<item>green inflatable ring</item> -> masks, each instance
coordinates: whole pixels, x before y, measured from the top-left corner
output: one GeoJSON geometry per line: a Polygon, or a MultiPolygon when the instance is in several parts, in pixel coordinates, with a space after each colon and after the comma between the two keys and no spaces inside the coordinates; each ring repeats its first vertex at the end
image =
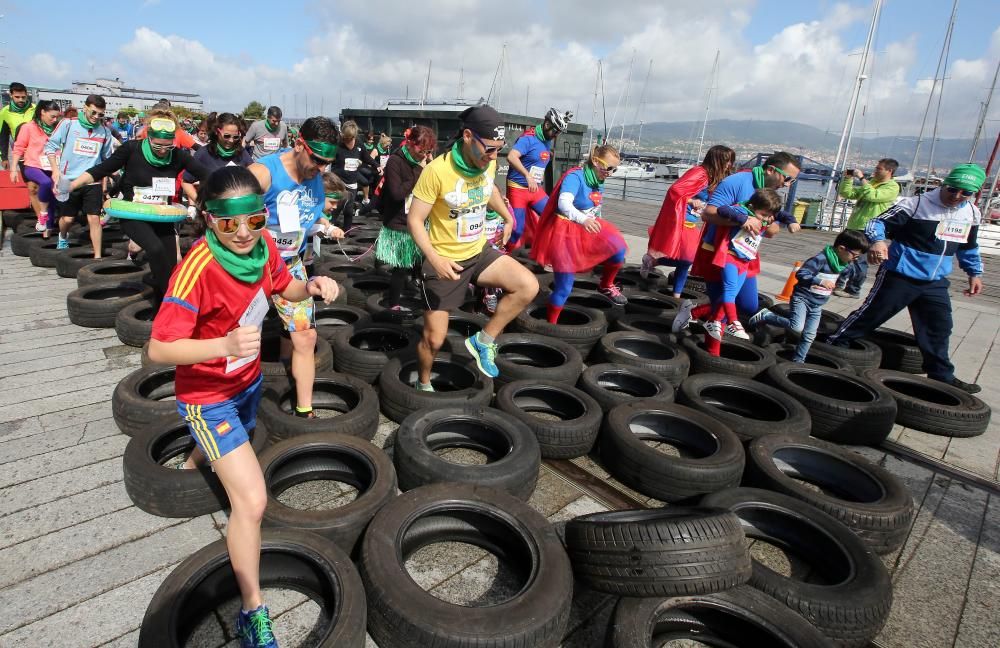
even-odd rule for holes
{"type": "Polygon", "coordinates": [[[120,219],[170,223],[182,221],[187,218],[187,209],[179,205],[157,205],[138,203],[120,199],[112,199],[105,209],[105,213],[109,216],[120,219]]]}

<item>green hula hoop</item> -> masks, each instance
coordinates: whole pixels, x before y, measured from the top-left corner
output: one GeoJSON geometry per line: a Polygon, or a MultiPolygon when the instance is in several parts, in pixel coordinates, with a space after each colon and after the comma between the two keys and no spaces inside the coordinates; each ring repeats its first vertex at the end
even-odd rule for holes
{"type": "Polygon", "coordinates": [[[185,220],[187,216],[187,208],[177,205],[153,205],[133,202],[120,199],[113,199],[105,210],[106,215],[120,219],[154,222],[172,223],[185,220]]]}

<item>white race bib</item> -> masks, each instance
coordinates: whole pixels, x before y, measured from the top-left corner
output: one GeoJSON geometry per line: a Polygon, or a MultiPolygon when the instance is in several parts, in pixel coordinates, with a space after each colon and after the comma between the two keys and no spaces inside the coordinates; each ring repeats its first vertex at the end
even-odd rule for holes
{"type": "Polygon", "coordinates": [[[133,187],[133,197],[132,202],[144,204],[161,205],[166,205],[166,198],[155,193],[153,187],[133,187]]]}
{"type": "Polygon", "coordinates": [[[384,168],[386,164],[389,157],[388,155],[380,155],[380,167],[384,168]]]}
{"type": "Polygon", "coordinates": [[[47,156],[43,154],[39,156],[39,169],[46,171],[51,171],[52,167],[47,156]]]}
{"type": "Polygon", "coordinates": [[[304,233],[300,230],[295,232],[287,233],[276,231],[269,227],[269,230],[273,238],[281,256],[285,257],[298,255],[304,233]]]}
{"type": "Polygon", "coordinates": [[[300,213],[297,203],[279,203],[277,206],[279,223],[280,229],[282,233],[297,232],[301,230],[300,213]]]}
{"type": "Polygon", "coordinates": [[[465,213],[460,214],[456,220],[456,238],[459,243],[468,243],[478,241],[483,234],[486,209],[486,205],[480,205],[465,213]]]}
{"type": "Polygon", "coordinates": [[[755,235],[744,228],[739,231],[736,237],[731,240],[731,248],[738,252],[741,257],[747,260],[751,260],[757,258],[759,246],[763,236],[760,234],[755,235]]]}
{"type": "Polygon", "coordinates": [[[361,160],[357,158],[347,158],[344,162],[344,167],[345,171],[350,172],[358,171],[356,170],[360,167],[361,160]]]}
{"type": "Polygon", "coordinates": [[[98,140],[82,138],[77,138],[74,142],[73,149],[73,153],[85,157],[96,157],[98,154],[102,145],[102,141],[98,140]]]}
{"type": "Polygon", "coordinates": [[[167,177],[163,178],[152,178],[152,194],[158,196],[171,197],[175,194],[176,182],[174,178],[167,177]]]}
{"type": "MultiPolygon", "coordinates": [[[[239,326],[254,326],[260,329],[268,311],[269,307],[269,302],[261,287],[258,291],[239,320],[239,326]]],[[[252,354],[254,355],[242,358],[237,358],[233,356],[228,357],[225,373],[230,373],[252,362],[257,358],[259,354],[252,354]]]]}
{"type": "Polygon", "coordinates": [[[544,180],[545,167],[533,166],[529,168],[529,173],[534,179],[538,183],[542,183],[544,180]]]}
{"type": "Polygon", "coordinates": [[[935,235],[938,240],[963,244],[967,242],[971,231],[972,223],[968,222],[946,221],[940,221],[936,229],[935,235]]]}
{"type": "Polygon", "coordinates": [[[404,214],[408,215],[413,199],[413,195],[411,192],[406,198],[404,202],[404,214]]]}
{"type": "Polygon", "coordinates": [[[484,223],[483,230],[484,235],[488,240],[492,239],[500,228],[502,223],[502,219],[498,217],[491,219],[486,219],[484,223]]]}
{"type": "Polygon", "coordinates": [[[276,137],[263,137],[261,141],[261,147],[263,151],[268,153],[275,152],[279,149],[280,145],[280,138],[276,137]]]}
{"type": "MultiPolygon", "coordinates": [[[[833,288],[826,288],[817,283],[810,286],[810,291],[815,294],[828,296],[832,294],[833,288]]],[[[817,276],[821,283],[826,281],[833,282],[835,285],[839,275],[831,273],[819,273],[817,276]]]]}

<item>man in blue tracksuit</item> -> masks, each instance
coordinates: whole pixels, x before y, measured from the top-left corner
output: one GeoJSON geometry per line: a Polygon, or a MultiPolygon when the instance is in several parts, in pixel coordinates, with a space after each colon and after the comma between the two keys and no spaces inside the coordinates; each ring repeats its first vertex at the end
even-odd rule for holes
{"type": "Polygon", "coordinates": [[[976,164],[963,164],[955,167],[945,179],[941,188],[917,196],[905,198],[868,223],[864,233],[872,244],[869,253],[869,262],[882,263],[871,291],[863,304],[847,317],[839,329],[828,341],[833,344],[844,346],[874,330],[904,308],[908,307],[917,343],[923,355],[923,368],[929,377],[973,393],[980,392],[981,386],[956,379],[948,354],[949,340],[953,322],[948,277],[952,269],[952,257],[957,257],[960,268],[969,276],[966,297],[981,293],[983,267],[976,239],[982,216],[972,199],[985,182],[986,173],[976,164]]]}

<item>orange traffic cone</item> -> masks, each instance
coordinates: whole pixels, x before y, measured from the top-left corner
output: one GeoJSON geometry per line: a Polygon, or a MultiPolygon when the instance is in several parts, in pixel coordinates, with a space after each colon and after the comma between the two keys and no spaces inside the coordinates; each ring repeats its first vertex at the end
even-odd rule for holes
{"type": "Polygon", "coordinates": [[[785,284],[781,293],[775,296],[775,301],[787,302],[789,301],[797,281],[796,272],[802,265],[802,261],[796,261],[785,284]]]}

